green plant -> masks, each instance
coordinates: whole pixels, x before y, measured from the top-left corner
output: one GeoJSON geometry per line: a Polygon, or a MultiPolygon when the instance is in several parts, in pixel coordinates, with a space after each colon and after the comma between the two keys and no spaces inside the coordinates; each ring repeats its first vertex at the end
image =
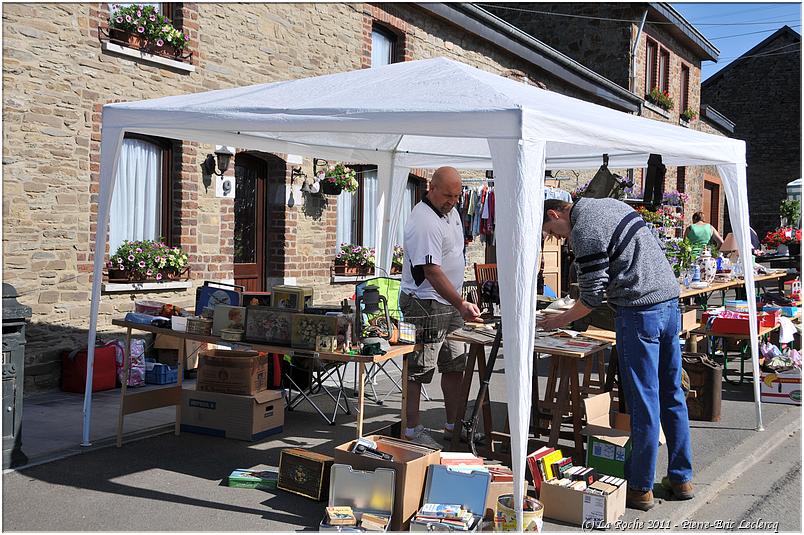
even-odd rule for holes
{"type": "Polygon", "coordinates": [[[139,35],[147,41],[148,46],[159,48],[169,45],[180,51],[184,49],[188,41],[188,35],[175,28],[169,19],[158,13],[154,5],[146,4],[133,4],[123,6],[115,3],[109,22],[109,27],[139,35]]]}
{"type": "Polygon", "coordinates": [[[359,184],[356,178],[356,172],[352,169],[340,163],[334,165],[330,165],[326,172],[323,180],[339,186],[345,191],[352,193],[358,190],[359,184]]]}
{"type": "Polygon", "coordinates": [[[687,108],[680,114],[680,118],[686,121],[691,121],[695,119],[698,115],[696,111],[692,108],[687,108]]]}
{"type": "Polygon", "coordinates": [[[157,242],[152,240],[132,241],[125,240],[118,248],[107,263],[107,268],[122,270],[129,274],[133,279],[141,279],[154,278],[161,281],[166,275],[177,275],[187,266],[188,256],[180,247],[169,247],[163,241],[157,242]]]}
{"type": "Polygon", "coordinates": [[[669,239],[665,241],[665,253],[666,257],[673,269],[675,275],[680,276],[687,268],[691,267],[695,259],[693,252],[692,243],[686,238],[684,239],[669,239]]]}
{"type": "Polygon", "coordinates": [[[661,91],[658,87],[654,87],[646,97],[648,101],[653,103],[667,111],[674,108],[674,101],[670,96],[668,91],[661,91]]]}
{"type": "Polygon", "coordinates": [[[340,250],[336,255],[335,260],[336,264],[369,269],[374,269],[376,262],[375,249],[353,244],[347,244],[345,243],[340,245],[340,250]]]}
{"type": "Polygon", "coordinates": [[[801,225],[801,202],[798,200],[790,199],[786,199],[781,202],[779,210],[781,217],[785,219],[786,224],[799,229],[801,225]]]}

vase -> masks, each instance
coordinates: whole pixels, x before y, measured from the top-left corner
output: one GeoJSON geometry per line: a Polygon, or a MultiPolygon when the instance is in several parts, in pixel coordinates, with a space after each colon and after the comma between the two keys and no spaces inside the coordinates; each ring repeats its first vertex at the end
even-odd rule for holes
{"type": "Polygon", "coordinates": [[[696,263],[700,270],[700,278],[702,282],[711,283],[715,278],[717,271],[717,263],[716,259],[712,257],[708,248],[705,248],[696,263]]]}
{"type": "Polygon", "coordinates": [[[327,195],[339,195],[342,191],[342,187],[336,183],[329,181],[325,179],[320,182],[321,192],[327,195]]]}

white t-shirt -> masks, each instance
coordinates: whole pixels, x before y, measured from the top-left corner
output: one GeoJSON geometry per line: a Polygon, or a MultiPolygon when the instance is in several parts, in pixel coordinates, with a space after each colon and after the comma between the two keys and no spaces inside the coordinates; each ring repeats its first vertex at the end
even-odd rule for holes
{"type": "Polygon", "coordinates": [[[444,304],[451,304],[439,294],[424,277],[423,265],[428,264],[438,264],[459,295],[461,294],[464,276],[465,261],[464,250],[464,234],[459,213],[454,207],[447,215],[443,215],[425,199],[414,207],[407,220],[404,233],[404,261],[401,288],[402,292],[423,299],[434,299],[444,304]]]}

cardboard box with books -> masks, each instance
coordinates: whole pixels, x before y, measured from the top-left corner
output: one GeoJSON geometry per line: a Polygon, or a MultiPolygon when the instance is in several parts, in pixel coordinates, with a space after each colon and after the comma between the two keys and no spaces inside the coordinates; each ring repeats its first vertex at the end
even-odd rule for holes
{"type": "Polygon", "coordinates": [[[355,470],[350,465],[332,464],[329,481],[329,498],[324,517],[319,525],[319,531],[336,531],[357,532],[376,531],[383,532],[387,531],[391,523],[394,501],[395,471],[383,467],[372,471],[355,470]]]}
{"type": "Polygon", "coordinates": [[[205,392],[182,389],[181,430],[185,432],[192,432],[242,440],[254,441],[283,431],[285,402],[281,390],[264,390],[254,395],[237,395],[214,392],[205,392]]]}
{"type": "Polygon", "coordinates": [[[452,467],[437,464],[428,467],[427,478],[422,507],[410,522],[410,531],[477,531],[484,515],[490,475],[487,470],[476,470],[452,467]]]}
{"type": "MultiPolygon", "coordinates": [[[[624,478],[625,457],[629,454],[631,449],[630,436],[630,415],[613,411],[610,393],[607,392],[584,399],[585,408],[588,425],[582,429],[582,433],[587,436],[586,466],[593,468],[602,474],[624,478]]],[[[660,427],[659,440],[660,445],[666,442],[663,432],[660,427]]]]}
{"type": "Polygon", "coordinates": [[[373,456],[363,455],[351,452],[356,441],[353,440],[335,447],[333,455],[336,463],[344,464],[360,470],[375,470],[379,468],[387,468],[395,471],[394,490],[394,504],[390,530],[401,531],[408,529],[409,521],[420,507],[428,466],[440,462],[439,450],[433,449],[404,440],[378,435],[371,435],[364,438],[374,441],[379,451],[391,455],[391,461],[373,456]]]}

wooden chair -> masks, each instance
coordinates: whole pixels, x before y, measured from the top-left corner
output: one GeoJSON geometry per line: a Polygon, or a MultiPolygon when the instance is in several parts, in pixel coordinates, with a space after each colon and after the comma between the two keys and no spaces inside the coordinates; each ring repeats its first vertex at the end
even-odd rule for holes
{"type": "Polygon", "coordinates": [[[479,264],[475,263],[474,268],[476,279],[477,289],[478,305],[482,312],[485,307],[493,311],[493,303],[489,303],[485,302],[482,293],[483,284],[488,281],[498,281],[497,264],[479,264]]]}

